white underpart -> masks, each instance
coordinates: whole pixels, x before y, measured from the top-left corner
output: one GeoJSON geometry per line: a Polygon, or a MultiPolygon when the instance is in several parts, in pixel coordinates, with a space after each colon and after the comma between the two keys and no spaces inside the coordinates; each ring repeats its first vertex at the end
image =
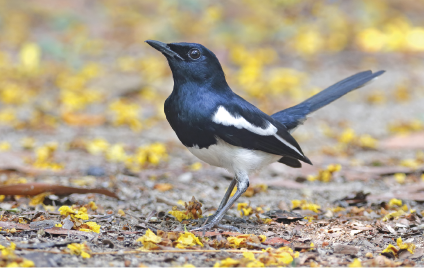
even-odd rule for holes
{"type": "Polygon", "coordinates": [[[256,150],[247,149],[231,145],[217,137],[217,144],[201,149],[197,146],[192,147],[188,147],[188,150],[197,157],[203,161],[211,165],[224,168],[233,173],[244,172],[250,173],[279,160],[283,156],[271,154],[256,150]]]}
{"type": "Polygon", "coordinates": [[[240,116],[239,117],[235,117],[228,112],[223,106],[219,106],[217,110],[212,119],[213,122],[227,126],[233,126],[239,129],[243,128],[248,130],[256,134],[264,136],[268,136],[273,135],[277,133],[277,128],[273,125],[267,121],[267,126],[265,129],[260,127],[255,126],[250,123],[244,118],[240,116]]]}
{"type": "Polygon", "coordinates": [[[267,127],[265,128],[258,127],[253,125],[244,118],[240,116],[235,117],[228,112],[223,106],[219,106],[217,110],[212,119],[213,122],[227,126],[233,126],[239,129],[245,129],[259,135],[266,136],[273,136],[275,137],[284,144],[302,156],[304,155],[294,146],[277,134],[278,129],[274,125],[267,121],[267,127]]]}

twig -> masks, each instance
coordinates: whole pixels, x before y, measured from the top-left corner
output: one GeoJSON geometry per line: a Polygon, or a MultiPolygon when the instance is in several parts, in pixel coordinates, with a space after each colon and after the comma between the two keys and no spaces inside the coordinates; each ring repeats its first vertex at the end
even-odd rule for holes
{"type": "Polygon", "coordinates": [[[156,197],[156,202],[163,203],[169,205],[173,207],[176,206],[180,208],[185,208],[183,207],[177,203],[175,202],[170,201],[160,197],[156,197]]]}
{"type": "Polygon", "coordinates": [[[148,223],[151,218],[156,214],[157,214],[157,211],[154,210],[150,212],[145,218],[145,222],[148,223]]]}
{"type": "Polygon", "coordinates": [[[52,247],[56,247],[65,246],[72,243],[79,243],[82,241],[76,240],[72,241],[58,242],[50,242],[31,244],[18,244],[15,246],[19,249],[39,249],[52,247]]]}
{"type": "Polygon", "coordinates": [[[4,211],[11,212],[19,213],[20,211],[20,210],[16,208],[10,209],[4,209],[0,208],[0,211],[4,211]]]}
{"type": "Polygon", "coordinates": [[[253,243],[249,242],[246,242],[247,245],[252,246],[259,248],[267,249],[268,247],[264,245],[260,244],[253,243]]]}
{"type": "Polygon", "coordinates": [[[201,253],[218,253],[222,252],[233,253],[242,253],[246,252],[259,253],[263,253],[263,251],[255,250],[256,251],[242,250],[153,250],[151,251],[128,251],[120,253],[118,252],[110,253],[106,252],[92,253],[94,255],[118,254],[128,254],[149,253],[188,253],[192,252],[201,253]]]}
{"type": "MultiPolygon", "coordinates": [[[[116,255],[136,254],[155,253],[193,253],[191,252],[200,253],[218,253],[222,252],[231,253],[239,253],[250,252],[256,254],[263,253],[263,251],[255,250],[180,250],[177,249],[173,250],[160,250],[138,251],[135,250],[131,251],[127,251],[121,252],[117,251],[113,252],[92,252],[88,254],[93,255],[109,255],[107,254],[116,255]]],[[[30,251],[43,253],[62,254],[69,254],[71,253],[65,252],[60,252],[44,250],[29,249],[25,249],[26,251],[30,251]]]]}
{"type": "MultiPolygon", "coordinates": [[[[210,218],[208,217],[205,221],[203,225],[201,226],[204,227],[210,218]]],[[[206,231],[207,230],[203,229],[202,234],[202,236],[205,236],[206,231]]]]}
{"type": "Polygon", "coordinates": [[[126,214],[134,218],[139,221],[139,222],[145,224],[148,228],[152,229],[157,235],[157,231],[159,230],[161,230],[156,227],[148,223],[147,220],[142,220],[138,218],[134,215],[133,215],[130,213],[126,212],[126,214]]]}

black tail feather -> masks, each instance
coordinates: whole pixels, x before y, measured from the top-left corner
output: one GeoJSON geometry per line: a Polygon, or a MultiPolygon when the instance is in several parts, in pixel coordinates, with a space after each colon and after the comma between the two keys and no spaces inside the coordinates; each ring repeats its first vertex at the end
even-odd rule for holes
{"type": "Polygon", "coordinates": [[[361,87],[372,80],[385,72],[386,71],[380,71],[373,73],[370,71],[365,71],[349,77],[329,87],[297,105],[273,114],[272,117],[286,126],[288,130],[292,130],[304,121],[306,120],[306,116],[339,98],[351,91],[361,87]]]}
{"type": "Polygon", "coordinates": [[[282,157],[278,162],[282,163],[293,168],[301,168],[302,166],[301,162],[298,160],[293,158],[287,157],[282,157]]]}

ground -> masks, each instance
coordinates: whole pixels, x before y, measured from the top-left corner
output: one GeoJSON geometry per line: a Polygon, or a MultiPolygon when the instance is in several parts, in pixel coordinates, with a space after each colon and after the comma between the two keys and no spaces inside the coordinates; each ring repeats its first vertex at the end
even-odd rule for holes
{"type": "Polygon", "coordinates": [[[346,4],[336,8],[325,3],[314,11],[297,5],[278,7],[266,3],[264,11],[253,3],[235,8],[234,4],[201,6],[188,1],[185,7],[163,4],[126,2],[121,7],[110,1],[91,5],[83,1],[51,9],[49,0],[38,5],[20,6],[5,4],[3,17],[24,36],[14,35],[2,26],[9,39],[1,43],[0,140],[0,224],[1,266],[219,266],[424,266],[423,216],[424,210],[424,105],[422,49],[419,42],[394,45],[390,42],[372,38],[377,30],[388,36],[390,27],[398,26],[407,35],[420,37],[418,7],[409,2],[399,7],[395,3],[378,5],[381,18],[372,23],[362,21],[362,14],[372,15],[373,4],[351,7],[346,4]],[[172,38],[204,43],[218,55],[234,91],[269,113],[289,107],[344,78],[364,70],[387,70],[380,78],[318,111],[294,132],[294,136],[313,163],[294,170],[277,162],[250,176],[250,188],[229,211],[223,222],[238,227],[240,233],[216,228],[204,233],[189,230],[198,223],[192,218],[214,214],[232,178],[232,174],[197,160],[178,140],[163,115],[163,103],[172,90],[172,78],[164,57],[142,42],[146,39],[172,38]],[[263,18],[278,9],[294,21],[300,35],[306,32],[301,24],[317,26],[317,32],[277,41],[278,31],[264,22],[247,20],[242,28],[245,35],[236,30],[226,37],[223,28],[211,26],[219,23],[241,27],[229,18],[263,18]],[[325,45],[326,25],[332,25],[333,18],[341,25],[353,25],[344,37],[353,44],[344,43],[336,52],[325,45]],[[329,12],[335,16],[328,20],[317,15],[317,21],[306,19],[299,15],[329,12]],[[172,16],[170,22],[152,18],[151,14],[172,16]],[[250,31],[263,38],[259,44],[249,38],[250,31]],[[195,28],[198,9],[206,14],[195,28]],[[305,38],[316,45],[312,47],[302,46],[305,38]],[[208,29],[212,36],[206,36],[198,29],[208,29]],[[146,24],[145,18],[153,19],[152,24],[146,24]],[[409,22],[406,18],[416,18],[418,22],[409,22]]]}

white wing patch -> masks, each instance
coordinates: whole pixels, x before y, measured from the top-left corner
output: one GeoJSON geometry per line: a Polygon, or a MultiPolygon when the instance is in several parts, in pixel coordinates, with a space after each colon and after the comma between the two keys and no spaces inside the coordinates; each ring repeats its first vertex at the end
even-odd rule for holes
{"type": "Polygon", "coordinates": [[[281,137],[279,135],[275,134],[274,136],[280,141],[290,148],[298,153],[299,155],[304,156],[298,149],[291,144],[281,137]]]}
{"type": "Polygon", "coordinates": [[[269,136],[277,134],[277,128],[269,122],[265,129],[260,127],[255,126],[250,123],[244,118],[240,116],[239,117],[235,117],[228,112],[223,106],[219,106],[217,110],[212,119],[213,122],[227,126],[233,126],[239,129],[245,129],[259,135],[265,136],[269,136]]]}
{"type": "Polygon", "coordinates": [[[268,122],[268,126],[265,129],[260,127],[255,126],[250,123],[244,118],[240,116],[239,117],[235,117],[228,112],[223,106],[219,106],[217,110],[212,119],[213,122],[227,126],[233,126],[239,129],[245,129],[259,135],[266,136],[271,136],[271,135],[275,137],[284,144],[296,152],[303,157],[304,155],[294,146],[278,135],[277,134],[278,129],[275,126],[268,122]]]}

